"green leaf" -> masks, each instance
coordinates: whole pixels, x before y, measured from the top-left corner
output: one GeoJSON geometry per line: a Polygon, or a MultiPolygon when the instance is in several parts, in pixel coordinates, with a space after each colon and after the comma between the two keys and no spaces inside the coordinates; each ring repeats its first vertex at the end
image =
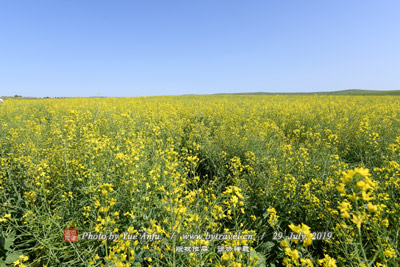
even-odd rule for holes
{"type": "Polygon", "coordinates": [[[141,263],[143,262],[143,251],[138,252],[140,253],[135,253],[135,261],[137,261],[141,263]]]}
{"type": "Polygon", "coordinates": [[[13,252],[9,254],[8,254],[6,259],[5,262],[7,264],[11,264],[19,259],[20,256],[23,255],[21,252],[13,252]]]}
{"type": "Polygon", "coordinates": [[[252,250],[250,253],[250,257],[253,258],[258,257],[258,259],[255,266],[260,267],[266,267],[266,259],[264,255],[255,251],[256,250],[252,250]]]}
{"type": "Polygon", "coordinates": [[[6,237],[4,240],[4,249],[8,251],[13,244],[15,239],[15,236],[8,236],[10,237],[6,237]]]}
{"type": "Polygon", "coordinates": [[[261,247],[263,251],[270,252],[275,245],[275,243],[271,241],[269,241],[264,243],[259,247],[261,247]]]}

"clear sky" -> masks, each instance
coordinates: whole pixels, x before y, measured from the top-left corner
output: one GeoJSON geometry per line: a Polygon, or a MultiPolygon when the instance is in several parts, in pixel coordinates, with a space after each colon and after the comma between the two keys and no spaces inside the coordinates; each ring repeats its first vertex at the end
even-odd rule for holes
{"type": "Polygon", "coordinates": [[[47,96],[124,96],[198,94],[263,91],[267,92],[324,91],[348,89],[352,88],[386,90],[400,89],[400,1],[356,0],[247,0],[139,0],[25,0],[0,0],[0,95],[47,96]]]}

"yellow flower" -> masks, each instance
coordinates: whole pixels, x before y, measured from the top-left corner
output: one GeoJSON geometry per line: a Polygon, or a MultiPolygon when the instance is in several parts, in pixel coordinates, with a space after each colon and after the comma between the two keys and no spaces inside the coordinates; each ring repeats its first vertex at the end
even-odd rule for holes
{"type": "Polygon", "coordinates": [[[229,258],[229,253],[223,253],[222,257],[221,255],[221,260],[224,261],[228,261],[230,257],[229,258]]]}
{"type": "Polygon", "coordinates": [[[30,258],[27,256],[22,255],[18,257],[20,258],[19,259],[24,262],[25,262],[30,258]]]}
{"type": "Polygon", "coordinates": [[[311,260],[309,259],[305,259],[301,258],[300,261],[301,264],[306,267],[313,267],[313,264],[311,260]]]}
{"type": "Polygon", "coordinates": [[[304,246],[308,246],[312,244],[312,242],[313,234],[309,231],[308,231],[304,233],[306,236],[305,240],[304,238],[303,244],[304,246]]]}
{"type": "Polygon", "coordinates": [[[363,181],[358,181],[356,184],[358,188],[360,188],[362,191],[366,191],[372,187],[367,183],[363,181]]]}
{"type": "Polygon", "coordinates": [[[298,257],[299,259],[298,251],[297,249],[293,250],[292,250],[289,248],[285,248],[285,254],[290,257],[292,258],[290,259],[294,262],[297,262],[298,257]]]}
{"type": "Polygon", "coordinates": [[[325,255],[324,259],[318,260],[318,263],[324,267],[337,267],[336,262],[336,260],[335,259],[330,257],[329,255],[325,254],[324,257],[325,255]]]}
{"type": "Polygon", "coordinates": [[[350,183],[353,178],[353,177],[355,173],[353,170],[348,170],[350,171],[345,172],[343,177],[340,179],[345,183],[350,183]]]}
{"type": "Polygon", "coordinates": [[[396,252],[389,244],[388,248],[385,249],[384,254],[386,258],[396,258],[396,252]]]}
{"type": "Polygon", "coordinates": [[[345,188],[345,184],[344,183],[340,183],[339,186],[336,187],[337,190],[341,193],[345,194],[346,192],[345,188]]]}
{"type": "Polygon", "coordinates": [[[377,212],[377,208],[378,209],[376,205],[374,205],[370,202],[368,202],[367,207],[370,212],[377,212]]]}
{"type": "Polygon", "coordinates": [[[374,199],[374,197],[372,197],[371,198],[370,193],[366,193],[364,190],[362,193],[362,199],[365,201],[369,201],[374,199]]]}
{"type": "Polygon", "coordinates": [[[291,224],[290,223],[289,228],[296,233],[299,233],[301,230],[301,225],[300,224],[297,226],[293,225],[295,224],[291,224]]]}
{"type": "Polygon", "coordinates": [[[357,194],[353,192],[351,195],[348,195],[349,199],[353,201],[355,201],[359,199],[360,198],[356,195],[357,194]]]}
{"type": "Polygon", "coordinates": [[[352,222],[356,224],[357,228],[361,228],[361,224],[363,220],[362,221],[362,216],[360,215],[357,216],[353,214],[352,222]]]}
{"type": "Polygon", "coordinates": [[[276,212],[275,208],[270,208],[268,209],[267,210],[268,214],[269,212],[269,217],[268,221],[271,226],[274,226],[277,222],[279,218],[279,217],[276,212]]]}
{"type": "Polygon", "coordinates": [[[363,177],[367,177],[370,176],[369,169],[363,168],[356,168],[355,171],[356,172],[363,176],[363,177]]]}
{"type": "MultiPolygon", "coordinates": [[[[305,239],[303,240],[303,244],[304,246],[308,246],[312,244],[312,239],[313,235],[310,230],[310,229],[311,228],[303,223],[300,225],[296,226],[293,224],[289,225],[289,228],[296,233],[300,233],[304,235],[305,235],[305,239]]],[[[297,240],[294,240],[295,243],[297,243],[297,240]]]]}
{"type": "Polygon", "coordinates": [[[283,239],[280,243],[281,246],[284,247],[289,247],[289,242],[288,244],[287,240],[283,239]]]}

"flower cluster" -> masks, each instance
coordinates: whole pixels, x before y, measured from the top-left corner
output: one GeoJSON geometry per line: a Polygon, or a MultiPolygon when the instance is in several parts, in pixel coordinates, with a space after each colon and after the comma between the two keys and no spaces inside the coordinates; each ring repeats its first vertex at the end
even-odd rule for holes
{"type": "Polygon", "coordinates": [[[395,266],[399,260],[398,226],[400,222],[399,192],[400,188],[400,99],[396,97],[352,96],[221,95],[196,96],[137,97],[139,98],[10,99],[0,107],[0,241],[0,261],[10,265],[51,266],[63,264],[70,266],[293,266],[395,266]],[[79,240],[75,243],[64,242],[62,236],[64,228],[76,228],[80,232],[111,233],[117,235],[160,235],[160,240],[79,240]],[[233,233],[251,233],[253,240],[191,240],[182,238],[184,234],[233,233]],[[176,247],[208,247],[201,254],[195,251],[177,252],[176,247]],[[246,246],[246,251],[217,251],[223,246],[232,248],[246,246]],[[323,240],[313,233],[332,232],[332,238],[323,240]]]}

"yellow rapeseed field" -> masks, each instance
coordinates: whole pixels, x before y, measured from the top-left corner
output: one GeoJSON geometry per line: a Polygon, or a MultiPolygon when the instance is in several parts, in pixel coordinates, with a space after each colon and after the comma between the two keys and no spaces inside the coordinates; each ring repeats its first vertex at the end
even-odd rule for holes
{"type": "Polygon", "coordinates": [[[397,266],[400,258],[400,96],[260,96],[220,95],[216,96],[172,96],[127,98],[25,99],[7,99],[0,107],[0,266],[179,266],[397,266]],[[71,239],[72,229],[77,229],[77,240],[71,239]]]}

